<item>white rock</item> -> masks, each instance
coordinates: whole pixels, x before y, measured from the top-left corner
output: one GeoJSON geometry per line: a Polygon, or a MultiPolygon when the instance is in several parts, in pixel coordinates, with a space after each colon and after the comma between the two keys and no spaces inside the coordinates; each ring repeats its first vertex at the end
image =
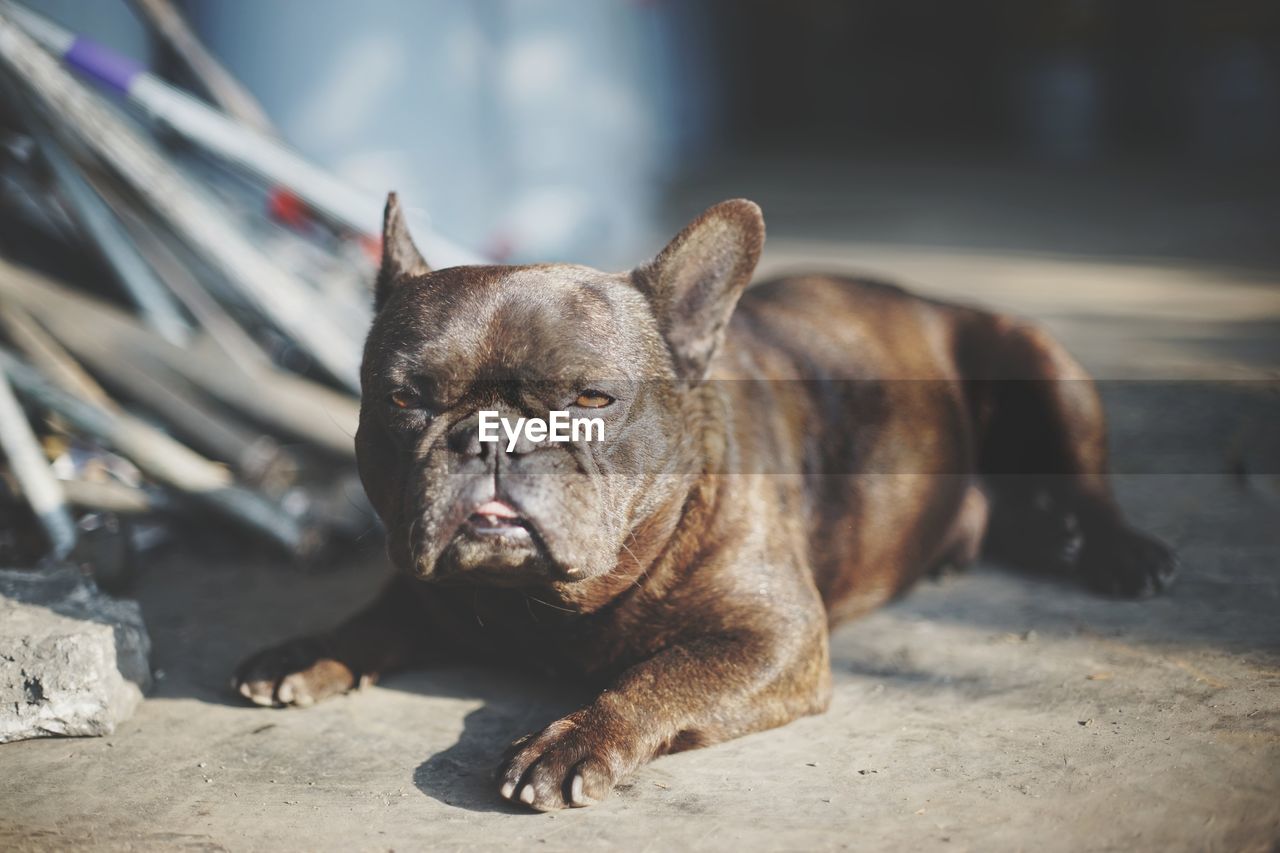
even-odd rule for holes
{"type": "Polygon", "coordinates": [[[48,571],[0,570],[0,743],[45,736],[94,736],[108,734],[134,711],[151,682],[148,659],[150,644],[137,602],[107,597],[72,567],[48,571]]]}

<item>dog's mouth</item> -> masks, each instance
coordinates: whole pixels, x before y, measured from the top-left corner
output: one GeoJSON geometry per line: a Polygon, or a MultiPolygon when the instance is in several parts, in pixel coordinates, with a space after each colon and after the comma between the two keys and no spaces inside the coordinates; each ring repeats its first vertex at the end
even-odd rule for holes
{"type": "Polygon", "coordinates": [[[411,560],[417,576],[444,584],[477,584],[514,587],[540,584],[551,578],[568,577],[567,570],[560,566],[542,536],[542,531],[534,518],[507,499],[494,496],[476,504],[456,503],[452,532],[444,538],[421,538],[411,560]]]}
{"type": "Polygon", "coordinates": [[[531,538],[532,527],[530,521],[510,504],[502,500],[492,499],[476,507],[464,521],[462,525],[463,532],[480,538],[505,537],[514,540],[531,538]]]}

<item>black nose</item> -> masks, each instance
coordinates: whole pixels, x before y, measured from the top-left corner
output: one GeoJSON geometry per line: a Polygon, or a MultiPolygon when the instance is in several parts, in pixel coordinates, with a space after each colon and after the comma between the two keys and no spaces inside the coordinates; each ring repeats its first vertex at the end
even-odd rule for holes
{"type": "MultiPolygon", "coordinates": [[[[479,416],[476,414],[464,419],[453,427],[448,434],[447,443],[449,449],[455,453],[469,457],[488,458],[493,454],[505,454],[509,456],[523,456],[537,450],[541,445],[527,438],[523,429],[515,443],[511,445],[509,435],[502,426],[497,427],[497,442],[481,442],[479,436],[479,416]]],[[[507,419],[513,429],[520,416],[504,411],[501,416],[507,419]]]]}

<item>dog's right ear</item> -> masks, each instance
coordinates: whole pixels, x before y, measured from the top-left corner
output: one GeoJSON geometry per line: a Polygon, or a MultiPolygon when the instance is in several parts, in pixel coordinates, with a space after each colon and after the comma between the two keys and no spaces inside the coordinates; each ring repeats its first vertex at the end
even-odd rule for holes
{"type": "Polygon", "coordinates": [[[677,375],[686,380],[701,381],[724,338],[728,321],[741,293],[749,283],[764,243],[765,225],[759,206],[746,199],[735,199],[716,204],[684,228],[652,262],[632,272],[632,281],[649,299],[674,360],[677,375]]]}
{"type": "Polygon", "coordinates": [[[394,290],[406,280],[427,274],[432,270],[420,253],[413,241],[398,202],[397,194],[393,192],[388,194],[384,215],[382,242],[382,260],[375,287],[375,311],[381,310],[394,290]]]}

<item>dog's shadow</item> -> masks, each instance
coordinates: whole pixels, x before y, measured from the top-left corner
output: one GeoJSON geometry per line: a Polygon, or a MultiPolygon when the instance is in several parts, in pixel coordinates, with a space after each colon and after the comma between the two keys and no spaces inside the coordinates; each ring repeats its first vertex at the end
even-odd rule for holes
{"type": "Polygon", "coordinates": [[[592,693],[582,684],[487,667],[472,666],[416,671],[387,679],[383,686],[425,695],[482,701],[482,705],[466,714],[462,730],[451,745],[426,758],[416,769],[412,778],[416,787],[429,797],[450,806],[478,812],[526,813],[500,799],[495,775],[503,755],[514,740],[543,727],[589,701],[592,693]]]}

